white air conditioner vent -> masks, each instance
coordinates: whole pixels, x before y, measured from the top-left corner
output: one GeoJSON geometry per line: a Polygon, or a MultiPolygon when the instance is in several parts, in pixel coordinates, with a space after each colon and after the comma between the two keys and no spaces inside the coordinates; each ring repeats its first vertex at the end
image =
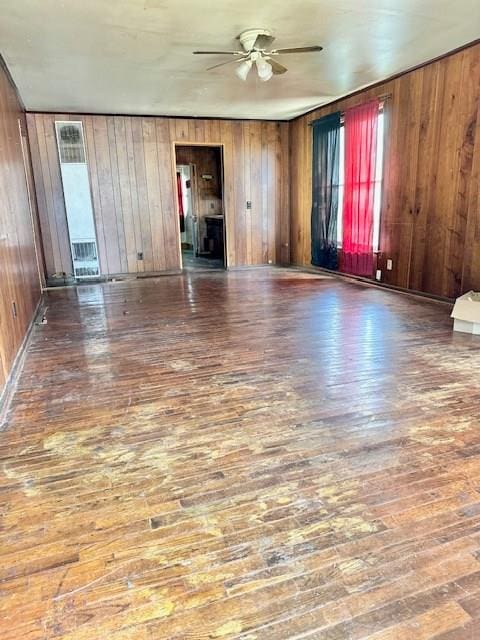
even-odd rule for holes
{"type": "Polygon", "coordinates": [[[82,122],[64,121],[58,121],[55,123],[62,181],[70,240],[74,275],[78,279],[98,277],[100,275],[95,227],[84,141],[82,122]]]}
{"type": "Polygon", "coordinates": [[[75,277],[78,278],[87,278],[98,277],[99,275],[99,271],[98,267],[75,267],[75,277]]]}
{"type": "Polygon", "coordinates": [[[80,262],[97,261],[97,250],[96,243],[92,241],[88,242],[84,242],[72,241],[73,258],[75,262],[80,262]]]}
{"type": "Polygon", "coordinates": [[[81,123],[57,123],[58,147],[59,145],[60,159],[61,163],[85,163],[85,156],[83,134],[81,123]]]}

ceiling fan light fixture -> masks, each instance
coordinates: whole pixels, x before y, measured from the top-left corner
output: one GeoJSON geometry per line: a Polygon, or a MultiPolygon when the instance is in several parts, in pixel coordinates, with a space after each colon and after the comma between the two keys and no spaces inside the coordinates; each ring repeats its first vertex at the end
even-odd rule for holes
{"type": "Polygon", "coordinates": [[[248,59],[242,62],[237,68],[235,72],[236,74],[241,80],[246,81],[248,75],[251,69],[252,65],[252,60],[248,59]]]}
{"type": "Polygon", "coordinates": [[[245,82],[251,69],[255,65],[259,79],[264,82],[268,81],[275,75],[284,75],[289,69],[275,59],[279,55],[320,52],[323,48],[319,45],[310,45],[297,47],[277,48],[272,48],[272,44],[275,38],[269,30],[256,28],[243,31],[237,38],[240,42],[243,50],[220,51],[210,50],[194,51],[194,55],[227,55],[231,58],[207,68],[207,71],[214,70],[225,65],[236,64],[236,75],[245,82]]]}
{"type": "Polygon", "coordinates": [[[258,75],[261,81],[266,81],[270,80],[273,75],[273,69],[271,64],[262,56],[255,60],[257,68],[258,75]]]}

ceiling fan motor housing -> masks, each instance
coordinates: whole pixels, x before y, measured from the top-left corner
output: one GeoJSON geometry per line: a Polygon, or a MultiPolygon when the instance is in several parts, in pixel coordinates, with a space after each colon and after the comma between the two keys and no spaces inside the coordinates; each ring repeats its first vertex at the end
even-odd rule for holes
{"type": "Polygon", "coordinates": [[[272,35],[271,31],[264,29],[248,29],[239,34],[237,37],[245,50],[248,52],[252,50],[257,39],[259,35],[271,36],[272,35]]]}

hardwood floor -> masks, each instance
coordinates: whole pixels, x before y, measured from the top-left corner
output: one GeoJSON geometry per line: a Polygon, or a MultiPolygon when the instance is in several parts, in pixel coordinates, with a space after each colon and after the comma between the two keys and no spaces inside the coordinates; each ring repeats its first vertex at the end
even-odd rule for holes
{"type": "Polygon", "coordinates": [[[480,338],[452,333],[448,305],[305,273],[276,269],[198,273],[48,292],[47,324],[36,327],[6,429],[0,433],[0,637],[4,640],[138,640],[234,638],[252,640],[304,638],[319,640],[473,640],[479,638],[480,612],[480,338]]]}
{"type": "Polygon", "coordinates": [[[196,257],[191,250],[182,250],[182,266],[184,270],[222,270],[225,268],[223,259],[219,259],[200,256],[196,257]]]}

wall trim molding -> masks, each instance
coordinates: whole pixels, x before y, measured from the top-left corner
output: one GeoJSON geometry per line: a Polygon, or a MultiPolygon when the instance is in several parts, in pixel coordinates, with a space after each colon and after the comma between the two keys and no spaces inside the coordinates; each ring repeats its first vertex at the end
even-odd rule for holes
{"type": "MultiPolygon", "coordinates": [[[[164,114],[156,114],[148,113],[144,114],[125,112],[95,112],[83,111],[57,110],[25,109],[26,114],[59,115],[98,116],[111,117],[148,118],[160,118],[180,120],[216,121],[237,122],[258,122],[281,124],[291,122],[293,119],[258,118],[248,117],[240,118],[216,116],[197,116],[164,114]]],[[[185,143],[182,141],[175,144],[177,144],[189,146],[193,144],[205,144],[208,146],[213,146],[207,143],[185,143]]]]}
{"type": "Polygon", "coordinates": [[[23,369],[26,355],[31,340],[32,334],[38,318],[43,309],[44,298],[42,294],[39,299],[24,337],[3,387],[0,391],[0,432],[8,425],[8,415],[12,399],[17,387],[18,380],[23,369]]]}
{"type": "Polygon", "coordinates": [[[402,294],[417,297],[425,298],[429,300],[453,306],[455,299],[424,292],[405,288],[360,276],[356,276],[351,274],[346,274],[336,271],[320,267],[308,266],[296,263],[289,264],[291,269],[312,273],[316,273],[328,275],[332,277],[350,282],[355,282],[376,288],[390,290],[402,294]]]}

